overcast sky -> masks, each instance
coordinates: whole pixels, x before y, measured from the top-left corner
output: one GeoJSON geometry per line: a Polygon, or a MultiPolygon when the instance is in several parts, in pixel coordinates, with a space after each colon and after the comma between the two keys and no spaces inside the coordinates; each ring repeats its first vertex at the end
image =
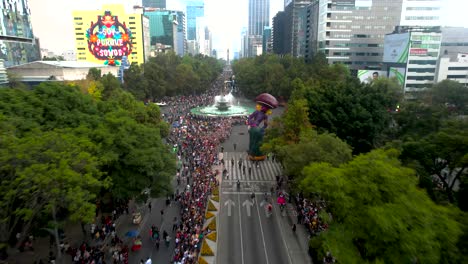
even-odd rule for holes
{"type": "MultiPolygon", "coordinates": [[[[68,50],[74,50],[74,35],[72,13],[73,10],[100,9],[103,4],[112,3],[122,3],[129,7],[140,1],[136,0],[29,0],[30,7],[32,15],[33,30],[35,35],[40,38],[41,48],[46,48],[59,54],[63,51],[68,50]]],[[[225,51],[229,48],[232,56],[233,51],[238,51],[240,46],[240,37],[242,28],[247,27],[247,22],[248,0],[205,0],[205,15],[208,25],[212,31],[213,41],[213,48],[217,50],[220,56],[225,57],[225,51]]],[[[445,0],[445,6],[442,18],[443,25],[450,26],[459,26],[468,27],[468,21],[466,13],[468,9],[468,0],[445,0]]],[[[279,11],[283,10],[283,6],[284,0],[270,0],[270,16],[272,17],[279,11]]],[[[167,0],[167,9],[173,9],[185,11],[184,6],[185,0],[167,0]]]]}

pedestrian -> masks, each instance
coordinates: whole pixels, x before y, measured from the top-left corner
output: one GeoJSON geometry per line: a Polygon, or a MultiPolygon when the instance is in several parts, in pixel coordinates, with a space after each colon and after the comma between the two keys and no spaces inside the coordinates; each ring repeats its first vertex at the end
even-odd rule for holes
{"type": "Polygon", "coordinates": [[[250,166],[248,169],[249,176],[251,176],[252,168],[250,166]]]}
{"type": "Polygon", "coordinates": [[[161,219],[163,219],[164,215],[164,210],[163,208],[160,212],[161,216],[161,219]]]}
{"type": "Polygon", "coordinates": [[[232,158],[231,161],[231,166],[234,166],[234,158],[232,158]]]}
{"type": "Polygon", "coordinates": [[[293,224],[292,227],[292,231],[295,232],[296,230],[296,224],[293,224]]]}
{"type": "Polygon", "coordinates": [[[225,152],[224,151],[224,147],[221,146],[221,153],[225,152]]]}
{"type": "Polygon", "coordinates": [[[151,199],[148,203],[148,207],[150,214],[151,212],[152,206],[151,199]]]}
{"type": "Polygon", "coordinates": [[[177,217],[174,217],[173,225],[172,229],[173,233],[177,228],[178,224],[177,217]]]}
{"type": "Polygon", "coordinates": [[[237,144],[235,143],[233,143],[234,151],[236,151],[237,144]]]}

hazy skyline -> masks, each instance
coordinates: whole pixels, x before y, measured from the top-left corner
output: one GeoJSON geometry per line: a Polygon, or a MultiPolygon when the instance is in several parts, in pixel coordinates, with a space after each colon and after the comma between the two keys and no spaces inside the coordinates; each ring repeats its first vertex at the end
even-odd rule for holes
{"type": "MultiPolygon", "coordinates": [[[[73,10],[101,9],[103,4],[118,3],[124,4],[129,8],[142,1],[133,0],[29,0],[34,35],[40,39],[41,48],[45,48],[57,54],[67,50],[74,50],[75,46],[72,13],[73,10]]],[[[231,53],[230,57],[233,58],[233,52],[239,50],[242,29],[247,27],[248,7],[248,0],[228,1],[230,0],[205,0],[205,18],[209,27],[212,32],[213,42],[213,49],[216,49],[219,57],[226,57],[226,51],[229,47],[231,53]]],[[[468,1],[464,0],[445,0],[442,18],[442,26],[453,26],[468,27],[468,21],[465,16],[464,12],[468,9],[468,1]]],[[[284,0],[270,0],[270,20],[279,11],[283,10],[283,6],[284,0]]],[[[167,9],[185,11],[184,4],[186,0],[167,0],[167,9]]]]}

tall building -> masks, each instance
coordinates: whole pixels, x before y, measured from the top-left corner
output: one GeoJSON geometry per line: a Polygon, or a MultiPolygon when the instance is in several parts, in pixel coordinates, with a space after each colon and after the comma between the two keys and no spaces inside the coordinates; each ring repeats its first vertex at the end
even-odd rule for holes
{"type": "Polygon", "coordinates": [[[187,40],[196,40],[197,34],[197,18],[205,16],[204,15],[204,1],[202,0],[195,1],[197,0],[193,1],[189,1],[186,6],[187,22],[187,40]]]}
{"type": "Polygon", "coordinates": [[[120,65],[122,58],[126,56],[130,64],[133,63],[143,64],[147,55],[145,49],[145,38],[149,33],[144,31],[144,25],[147,25],[147,18],[141,12],[127,13],[123,5],[112,5],[103,5],[101,10],[79,10],[73,11],[73,17],[76,46],[77,61],[84,61],[104,64],[107,65],[120,65]]]}
{"type": "Polygon", "coordinates": [[[306,35],[305,54],[309,57],[318,52],[324,53],[330,63],[342,63],[347,65],[351,70],[366,69],[381,69],[382,63],[384,39],[385,35],[393,32],[395,27],[400,23],[402,4],[402,0],[387,0],[357,1],[335,0],[331,1],[325,0],[316,0],[307,9],[307,15],[308,15],[306,35]]]}
{"type": "Polygon", "coordinates": [[[0,19],[0,59],[2,59],[5,67],[22,64],[38,60],[40,59],[40,48],[36,41],[33,34],[30,16],[31,15],[27,0],[11,0],[0,2],[1,13],[2,19],[0,19]]]}
{"type": "Polygon", "coordinates": [[[401,16],[399,24],[400,26],[421,27],[428,27],[441,26],[440,21],[441,12],[442,0],[403,0],[402,7],[401,16]]]}
{"type": "Polygon", "coordinates": [[[199,45],[199,53],[207,56],[211,56],[212,54],[212,34],[208,27],[207,25],[206,27],[206,23],[202,22],[204,23],[199,23],[205,25],[204,27],[199,27],[198,33],[198,37],[197,37],[199,45]]]}
{"type": "Polygon", "coordinates": [[[165,9],[166,7],[166,0],[143,0],[143,7],[148,8],[156,8],[165,9]]]}
{"type": "Polygon", "coordinates": [[[272,31],[271,27],[265,27],[263,32],[262,45],[262,54],[271,53],[272,51],[272,31]]]}
{"type": "Polygon", "coordinates": [[[167,46],[171,46],[176,54],[183,56],[185,52],[185,17],[184,13],[180,11],[162,10],[157,10],[153,11],[145,11],[145,16],[149,17],[150,33],[150,41],[153,51],[156,44],[161,44],[167,46]]]}
{"type": "Polygon", "coordinates": [[[449,57],[451,61],[455,61],[459,60],[459,54],[468,54],[468,28],[456,27],[441,27],[442,33],[441,54],[445,57],[449,57]]]}
{"type": "Polygon", "coordinates": [[[270,0],[249,0],[248,19],[248,35],[263,35],[264,27],[269,27],[269,23],[270,17],[269,13],[270,9],[270,0]]]}
{"type": "Polygon", "coordinates": [[[263,32],[265,27],[269,27],[269,22],[270,18],[269,14],[270,8],[270,0],[249,0],[248,19],[248,27],[246,39],[247,45],[245,52],[245,55],[249,57],[260,55],[263,49],[260,45],[260,51],[258,44],[262,45],[263,37],[263,32]]]}
{"type": "Polygon", "coordinates": [[[283,54],[288,54],[291,49],[290,47],[291,43],[287,38],[288,30],[287,24],[286,21],[286,13],[283,11],[281,11],[277,13],[273,19],[272,39],[273,45],[273,52],[276,54],[285,55],[283,54]]]}

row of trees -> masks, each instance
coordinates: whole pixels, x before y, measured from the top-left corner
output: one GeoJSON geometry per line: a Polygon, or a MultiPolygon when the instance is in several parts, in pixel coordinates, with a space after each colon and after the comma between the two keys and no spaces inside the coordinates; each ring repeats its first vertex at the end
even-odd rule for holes
{"type": "MultiPolygon", "coordinates": [[[[447,80],[437,84],[414,101],[402,101],[401,91],[395,81],[383,78],[368,84],[362,84],[340,65],[327,66],[317,59],[314,63],[303,67],[314,70],[305,73],[306,77],[297,77],[290,83],[291,93],[285,114],[271,123],[262,149],[276,153],[283,164],[287,175],[294,179],[294,189],[310,198],[319,197],[326,200],[332,218],[322,213],[322,219],[330,224],[329,230],[312,239],[310,244],[319,257],[329,250],[342,263],[460,263],[467,260],[468,216],[455,206],[466,211],[467,207],[468,123],[464,118],[468,104],[468,90],[458,83],[447,80]]],[[[235,72],[238,83],[242,82],[239,72],[235,72]]],[[[236,66],[246,63],[241,60],[236,66]]]]}
{"type": "Polygon", "coordinates": [[[175,158],[168,147],[162,142],[162,138],[168,135],[169,127],[161,118],[160,108],[153,104],[146,106],[120,87],[118,80],[110,74],[101,77],[99,70],[92,69],[85,80],[67,84],[61,83],[42,83],[31,90],[18,88],[12,89],[0,89],[0,190],[0,242],[5,243],[12,240],[18,231],[24,236],[33,229],[47,227],[53,221],[70,220],[87,223],[94,222],[97,201],[105,196],[125,200],[141,197],[143,189],[149,189],[152,196],[156,196],[170,192],[170,180],[175,171],[175,158]]]}
{"type": "Polygon", "coordinates": [[[156,57],[148,59],[149,61],[140,66],[136,64],[132,64],[129,69],[125,71],[124,78],[124,88],[133,94],[138,100],[155,101],[166,96],[198,94],[210,89],[211,84],[222,71],[223,64],[214,58],[206,56],[200,54],[195,56],[187,55],[183,57],[179,57],[175,53],[171,52],[165,54],[161,54],[156,57]]]}

